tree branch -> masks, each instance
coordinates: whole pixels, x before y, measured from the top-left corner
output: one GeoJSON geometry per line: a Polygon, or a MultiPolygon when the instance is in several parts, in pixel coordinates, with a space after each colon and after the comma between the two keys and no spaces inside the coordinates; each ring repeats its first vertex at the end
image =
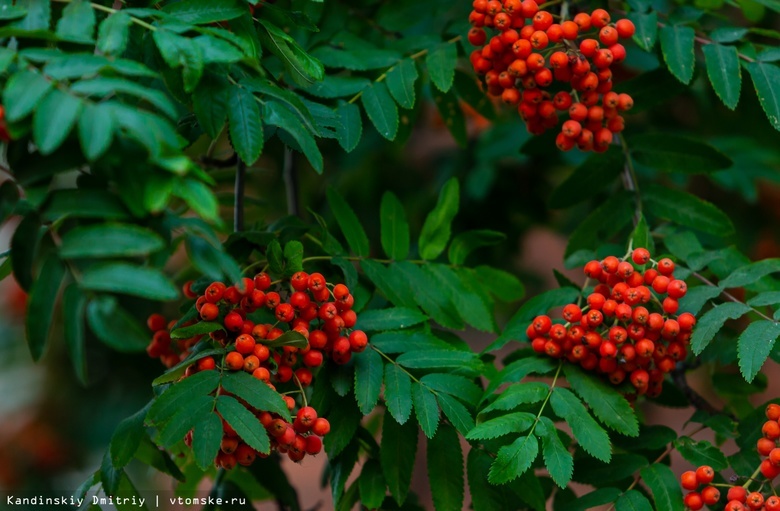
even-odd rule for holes
{"type": "Polygon", "coordinates": [[[298,187],[296,157],[295,152],[286,146],[284,150],[283,173],[283,177],[285,185],[287,205],[287,211],[289,215],[299,216],[298,187]]]}

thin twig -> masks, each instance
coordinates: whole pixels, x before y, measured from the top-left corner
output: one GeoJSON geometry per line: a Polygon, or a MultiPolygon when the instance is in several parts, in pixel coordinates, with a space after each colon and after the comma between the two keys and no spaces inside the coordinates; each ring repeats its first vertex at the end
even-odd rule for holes
{"type": "Polygon", "coordinates": [[[638,181],[629,149],[626,141],[621,132],[618,137],[624,155],[625,161],[623,175],[624,187],[635,194],[636,202],[633,220],[634,227],[638,224],[642,216],[642,200],[638,185],[638,181]]]}
{"type": "MultiPolygon", "coordinates": [[[[721,290],[721,294],[728,300],[736,303],[740,303],[749,307],[754,312],[763,318],[763,319],[777,323],[774,319],[768,316],[759,310],[755,308],[748,305],[734,296],[730,293],[724,290],[721,290]]],[[[718,286],[702,275],[697,272],[692,272],[691,275],[703,283],[707,285],[712,287],[719,288],[718,286]]]]}

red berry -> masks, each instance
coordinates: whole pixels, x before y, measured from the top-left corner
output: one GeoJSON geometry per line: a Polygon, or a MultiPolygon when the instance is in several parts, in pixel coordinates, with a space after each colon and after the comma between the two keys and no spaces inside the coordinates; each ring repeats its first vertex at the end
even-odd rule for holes
{"type": "Polygon", "coordinates": [[[703,484],[709,484],[714,478],[715,473],[712,467],[704,465],[706,466],[700,466],[696,471],[696,476],[698,483],[703,484]]]}

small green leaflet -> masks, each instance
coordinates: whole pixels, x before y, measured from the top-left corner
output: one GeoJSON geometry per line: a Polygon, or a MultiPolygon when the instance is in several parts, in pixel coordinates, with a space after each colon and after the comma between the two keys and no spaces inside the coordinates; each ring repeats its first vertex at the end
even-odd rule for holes
{"type": "Polygon", "coordinates": [[[707,174],[730,167],[732,163],[730,158],[707,143],[697,140],[666,134],[646,134],[638,136],[631,137],[629,143],[632,155],[635,160],[643,165],[667,172],[698,173],[707,174]]]}
{"type": "Polygon", "coordinates": [[[518,412],[500,416],[490,420],[480,423],[465,436],[469,440],[483,440],[497,438],[504,435],[512,433],[521,433],[531,428],[537,420],[533,414],[526,412],[518,412]]]}
{"type": "Polygon", "coordinates": [[[547,395],[549,391],[549,387],[546,383],[538,382],[526,382],[510,386],[501,393],[496,400],[486,407],[479,413],[485,413],[492,410],[510,410],[522,404],[528,404],[542,401],[547,395]]]}
{"type": "Polygon", "coordinates": [[[364,463],[358,482],[361,503],[369,509],[380,508],[385,498],[386,490],[386,484],[379,461],[375,459],[369,459],[364,463]]]}
{"type": "Polygon", "coordinates": [[[653,495],[656,509],[667,511],[683,511],[683,495],[677,478],[668,466],[656,463],[641,470],[641,476],[643,481],[650,489],[653,495]]]}
{"type": "Polygon", "coordinates": [[[65,276],[65,266],[54,253],[50,253],[46,258],[38,275],[33,283],[27,306],[27,312],[25,319],[27,340],[33,360],[38,361],[42,356],[46,348],[59,291],[65,276]]]}
{"type": "Polygon", "coordinates": [[[213,465],[215,457],[219,451],[223,433],[223,428],[221,419],[217,414],[212,412],[207,415],[197,422],[193,430],[192,447],[193,454],[195,461],[199,468],[206,470],[213,465]]]}
{"type": "Polygon", "coordinates": [[[221,384],[224,389],[247,402],[251,406],[256,409],[269,411],[278,414],[286,420],[290,419],[289,412],[285,403],[277,392],[274,391],[263,382],[242,371],[231,372],[222,377],[221,384]]]}
{"type": "Polygon", "coordinates": [[[370,247],[368,238],[356,214],[343,197],[335,188],[329,187],[326,192],[329,205],[348,243],[351,250],[358,256],[365,257],[369,255],[370,247]]]}
{"type": "Polygon", "coordinates": [[[414,61],[410,59],[403,59],[387,73],[386,83],[390,93],[402,108],[407,109],[413,108],[415,103],[415,82],[418,77],[418,72],[414,61]]]}
{"type": "Polygon", "coordinates": [[[647,14],[633,11],[628,13],[628,17],[634,24],[636,28],[633,39],[639,47],[646,51],[651,51],[655,44],[657,36],[657,15],[655,11],[648,12],[647,14]]]}
{"type": "Polygon", "coordinates": [[[772,125],[776,130],[780,130],[780,68],[772,64],[761,62],[753,62],[746,65],[753,82],[760,103],[767,117],[772,125]]]}
{"type": "Polygon", "coordinates": [[[111,461],[114,468],[119,469],[127,465],[133,458],[140,444],[142,439],[146,434],[144,424],[144,420],[151,404],[151,402],[136,413],[120,422],[112,436],[109,448],[111,461]]]}
{"type": "Polygon", "coordinates": [[[270,441],[266,431],[255,415],[242,405],[235,398],[225,395],[221,395],[217,397],[217,404],[216,408],[228,424],[235,430],[238,435],[246,444],[262,453],[270,453],[270,441]]]}
{"type": "Polygon", "coordinates": [[[336,114],[340,121],[336,127],[336,136],[339,143],[345,152],[352,152],[358,145],[362,136],[362,121],[359,108],[357,105],[349,103],[343,103],[336,108],[336,114]]]}
{"type": "Polygon", "coordinates": [[[780,259],[776,258],[770,258],[745,265],[735,270],[728,276],[719,282],[718,287],[722,289],[742,287],[756,282],[763,277],[772,273],[780,272],[780,259]]]}
{"type": "Polygon", "coordinates": [[[481,247],[496,245],[506,240],[506,234],[497,231],[487,230],[471,230],[459,234],[455,236],[450,244],[448,252],[448,259],[454,265],[459,266],[464,264],[468,256],[475,250],[481,247]]]}
{"type": "Polygon", "coordinates": [[[80,283],[82,288],[95,291],[105,291],[131,295],[154,300],[168,301],[178,298],[179,292],[175,285],[159,270],[147,267],[142,267],[124,263],[117,262],[91,266],[84,272],[80,283]]]}
{"type": "Polygon", "coordinates": [[[599,380],[592,378],[576,366],[566,364],[563,369],[567,379],[574,390],[589,406],[596,416],[607,426],[624,435],[635,437],[639,434],[638,422],[633,409],[625,398],[611,386],[599,380]]]}
{"type": "Polygon", "coordinates": [[[696,229],[721,237],[733,234],[734,227],[729,217],[721,210],[711,203],[703,200],[689,193],[656,185],[649,185],[642,188],[642,194],[648,211],[657,217],[667,219],[684,226],[696,229]]]}
{"type": "Polygon", "coordinates": [[[488,476],[488,481],[492,484],[503,484],[513,480],[529,469],[538,455],[539,447],[538,441],[534,435],[518,437],[512,444],[501,447],[498,452],[495,460],[491,466],[488,476]]]}
{"type": "Polygon", "coordinates": [[[437,395],[437,399],[444,415],[463,437],[474,428],[475,424],[472,414],[463,404],[454,397],[440,391],[437,395]]]}
{"type": "Polygon", "coordinates": [[[588,454],[606,463],[611,460],[611,447],[608,435],[590,415],[577,397],[568,389],[557,387],[552,392],[550,403],[555,413],[569,424],[576,440],[588,454]]]}
{"type": "Polygon", "coordinates": [[[384,385],[385,383],[384,398],[389,413],[394,418],[397,423],[404,424],[408,420],[412,410],[411,387],[411,379],[405,371],[395,364],[386,364],[385,368],[384,385]]]}
{"type": "Polygon", "coordinates": [[[707,73],[714,90],[718,96],[729,109],[734,110],[739,100],[741,85],[741,69],[737,49],[733,46],[728,46],[715,43],[701,46],[705,57],[707,73]]]}
{"type": "Polygon", "coordinates": [[[692,334],[691,341],[691,349],[697,356],[706,348],[714,337],[721,329],[727,320],[732,319],[737,319],[743,315],[750,311],[750,307],[738,302],[726,302],[711,309],[699,318],[692,334]]]}
{"type": "Polygon", "coordinates": [[[544,463],[548,471],[553,479],[560,488],[565,488],[571,480],[574,466],[573,456],[564,445],[553,422],[549,419],[545,417],[541,417],[540,422],[534,432],[542,441],[544,463]]]}
{"type": "Polygon", "coordinates": [[[173,416],[180,408],[188,406],[189,401],[195,396],[209,394],[215,390],[219,384],[220,380],[220,374],[216,371],[201,371],[171,386],[155,399],[146,417],[146,422],[150,424],[161,424],[173,416]]]}
{"type": "Polygon", "coordinates": [[[696,466],[709,465],[717,472],[724,470],[728,467],[728,462],[721,450],[707,441],[695,441],[689,437],[684,436],[674,441],[674,447],[684,459],[696,466]]]}
{"type": "Polygon", "coordinates": [[[743,331],[738,340],[738,354],[740,370],[743,376],[748,383],[752,382],[771,352],[774,345],[777,339],[780,335],[780,323],[768,320],[759,320],[753,322],[743,331]]]}
{"type": "Polygon", "coordinates": [[[413,421],[408,421],[403,425],[398,424],[389,414],[385,414],[383,420],[380,456],[380,460],[385,479],[390,493],[396,502],[400,505],[405,501],[408,494],[417,451],[418,429],[413,421]]]}
{"type": "Polygon", "coordinates": [[[356,327],[368,331],[381,331],[408,328],[417,324],[427,321],[428,317],[416,310],[403,307],[394,307],[385,309],[375,309],[364,312],[360,314],[356,327]]]}
{"type": "Polygon", "coordinates": [[[437,258],[444,250],[450,238],[452,221],[457,213],[459,206],[460,187],[456,178],[452,178],[443,185],[436,207],[426,217],[419,239],[420,255],[423,259],[430,260],[437,258]]]}
{"type": "Polygon", "coordinates": [[[40,152],[45,155],[54,152],[65,140],[76,123],[84,104],[81,99],[56,89],[45,96],[41,102],[37,105],[33,119],[33,136],[40,152]]]}
{"type": "Polygon", "coordinates": [[[649,501],[643,494],[636,490],[630,490],[618,498],[615,504],[616,511],[654,511],[649,501]]]}
{"type": "Polygon", "coordinates": [[[399,121],[398,109],[388,90],[384,82],[374,82],[363,90],[361,96],[362,103],[367,115],[379,133],[385,138],[391,141],[395,139],[398,131],[399,121]]]}
{"type": "Polygon", "coordinates": [[[231,142],[241,159],[248,164],[253,163],[261,153],[264,145],[263,126],[261,119],[260,110],[253,94],[246,88],[236,85],[230,89],[227,103],[230,135],[231,142]]]}
{"type": "Polygon", "coordinates": [[[435,435],[439,422],[439,407],[435,395],[427,388],[418,382],[413,382],[411,394],[415,412],[421,428],[425,435],[430,439],[435,435]]]}
{"type": "Polygon", "coordinates": [[[119,304],[115,297],[108,295],[96,295],[87,304],[86,315],[90,328],[103,343],[115,350],[128,353],[143,351],[149,341],[148,333],[140,327],[137,320],[131,316],[119,304]]]}
{"type": "Polygon", "coordinates": [[[106,223],[74,228],[63,236],[60,247],[60,255],[64,258],[95,257],[128,257],[148,254],[161,249],[165,246],[163,239],[156,233],[148,229],[133,225],[112,223],[106,223]]]}
{"type": "Polygon", "coordinates": [[[457,63],[457,48],[454,43],[444,42],[430,49],[426,57],[426,63],[431,81],[440,91],[447,92],[452,86],[454,80],[455,70],[457,63]]]}
{"type": "Polygon", "coordinates": [[[685,84],[689,84],[693,76],[695,64],[694,45],[695,32],[693,28],[682,25],[667,25],[660,29],[660,39],[662,52],[669,71],[680,81],[685,84]]]}
{"type": "Polygon", "coordinates": [[[381,356],[374,349],[367,349],[361,353],[356,353],[353,357],[355,361],[355,394],[357,402],[361,411],[364,415],[368,415],[374,408],[378,400],[382,385],[384,370],[384,364],[381,356]]]}
{"type": "Polygon", "coordinates": [[[117,11],[106,18],[100,25],[98,32],[97,50],[106,55],[121,55],[126,48],[129,36],[129,27],[132,22],[132,18],[125,12],[121,11],[117,11]]]}

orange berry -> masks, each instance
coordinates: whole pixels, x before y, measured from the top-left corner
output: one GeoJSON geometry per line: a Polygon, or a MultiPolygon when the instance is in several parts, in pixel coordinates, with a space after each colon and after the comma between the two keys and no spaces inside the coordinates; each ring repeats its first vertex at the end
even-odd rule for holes
{"type": "Polygon", "coordinates": [[[244,358],[242,354],[235,351],[232,351],[227,354],[225,358],[225,363],[227,368],[231,370],[237,371],[243,369],[244,365],[244,358]]]}

